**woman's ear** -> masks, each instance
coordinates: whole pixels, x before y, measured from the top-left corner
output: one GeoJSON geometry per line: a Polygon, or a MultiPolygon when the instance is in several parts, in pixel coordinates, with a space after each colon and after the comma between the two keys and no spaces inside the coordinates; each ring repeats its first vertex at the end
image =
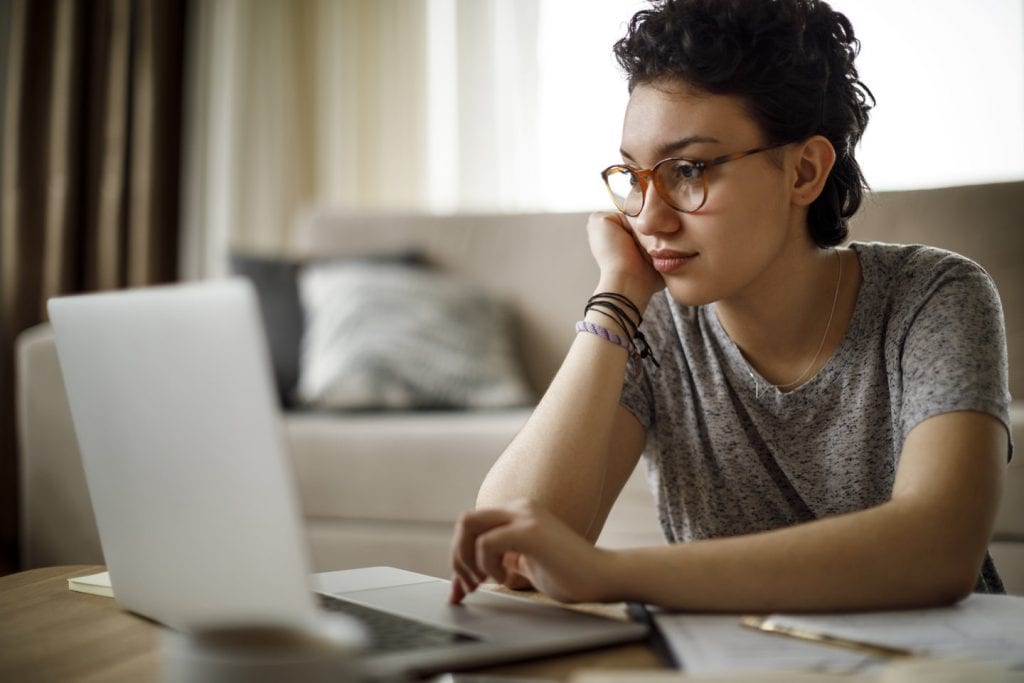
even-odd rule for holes
{"type": "Polygon", "coordinates": [[[815,135],[802,142],[795,150],[795,180],[791,190],[791,200],[794,205],[801,206],[807,206],[814,202],[822,192],[825,183],[836,159],[836,153],[830,141],[822,135],[815,135]]]}

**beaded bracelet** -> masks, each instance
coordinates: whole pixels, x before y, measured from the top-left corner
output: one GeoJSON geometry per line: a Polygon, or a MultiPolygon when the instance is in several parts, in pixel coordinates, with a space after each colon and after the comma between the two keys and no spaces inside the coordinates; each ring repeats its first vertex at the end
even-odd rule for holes
{"type": "Polygon", "coordinates": [[[638,377],[642,372],[642,368],[640,356],[633,344],[628,338],[625,339],[604,327],[585,320],[581,320],[576,323],[575,328],[577,332],[586,332],[597,336],[626,350],[629,356],[630,362],[634,372],[638,377]]]}
{"type": "Polygon", "coordinates": [[[630,343],[635,354],[641,359],[650,358],[656,368],[660,366],[650,346],[645,337],[639,329],[642,319],[638,307],[628,298],[620,294],[612,292],[604,292],[593,295],[589,300],[585,308],[585,313],[594,310],[616,322],[619,326],[630,338],[630,343]],[[618,303],[625,305],[636,317],[635,322],[618,303]]]}
{"type": "Polygon", "coordinates": [[[623,348],[631,355],[635,354],[636,350],[632,343],[602,326],[583,320],[576,322],[576,332],[586,332],[597,335],[603,339],[623,348]]]}
{"type": "Polygon", "coordinates": [[[585,308],[585,314],[592,310],[596,310],[603,315],[615,321],[624,332],[631,338],[635,336],[638,330],[639,323],[633,321],[621,307],[609,301],[599,300],[592,298],[587,304],[585,308]]]}

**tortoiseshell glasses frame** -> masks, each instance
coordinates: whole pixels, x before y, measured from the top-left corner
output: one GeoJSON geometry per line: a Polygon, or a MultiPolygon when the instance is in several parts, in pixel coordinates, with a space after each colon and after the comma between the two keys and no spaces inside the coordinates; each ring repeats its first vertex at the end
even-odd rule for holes
{"type": "Polygon", "coordinates": [[[708,191],[708,169],[758,153],[785,146],[788,142],[755,148],[719,156],[707,161],[676,157],[672,157],[661,160],[650,169],[641,169],[625,164],[612,165],[602,171],[601,175],[614,205],[622,213],[629,217],[637,217],[643,210],[648,188],[652,184],[663,201],[675,210],[685,213],[696,212],[706,203],[708,191]]]}

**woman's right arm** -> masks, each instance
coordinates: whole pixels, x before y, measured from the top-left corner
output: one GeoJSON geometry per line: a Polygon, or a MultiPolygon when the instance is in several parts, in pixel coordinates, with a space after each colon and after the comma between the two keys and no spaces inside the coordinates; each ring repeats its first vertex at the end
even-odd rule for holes
{"type": "MultiPolygon", "coordinates": [[[[591,333],[578,333],[560,369],[530,419],[494,465],[482,485],[477,498],[477,508],[493,508],[525,500],[547,509],[592,543],[596,539],[611,506],[636,463],[644,446],[645,432],[637,420],[618,404],[629,357],[626,350],[591,333]]],[[[588,222],[588,240],[601,272],[596,292],[611,292],[625,296],[643,313],[652,295],[664,285],[635,242],[628,226],[618,214],[593,214],[588,222]]],[[[596,310],[590,310],[584,319],[623,336],[629,336],[614,321],[596,310]]]]}

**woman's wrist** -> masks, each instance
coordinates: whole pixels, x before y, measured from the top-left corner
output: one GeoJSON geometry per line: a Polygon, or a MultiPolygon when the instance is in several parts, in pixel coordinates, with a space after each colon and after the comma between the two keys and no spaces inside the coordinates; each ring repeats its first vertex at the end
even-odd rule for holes
{"type": "Polygon", "coordinates": [[[611,292],[626,297],[636,308],[642,316],[653,294],[649,286],[640,279],[630,274],[602,274],[594,294],[611,292]]]}
{"type": "Polygon", "coordinates": [[[577,332],[587,332],[595,334],[625,349],[633,363],[633,369],[637,376],[642,375],[642,360],[649,359],[655,367],[659,365],[645,336],[640,330],[643,319],[643,312],[628,296],[612,291],[599,291],[588,300],[585,309],[585,319],[577,323],[577,332]],[[608,318],[614,325],[612,331],[598,323],[597,316],[608,318]],[[616,329],[623,334],[617,334],[616,329]]]}
{"type": "Polygon", "coordinates": [[[602,548],[598,548],[600,554],[596,569],[599,577],[600,595],[596,602],[626,602],[633,599],[634,587],[631,578],[631,568],[625,551],[602,548]]]}

